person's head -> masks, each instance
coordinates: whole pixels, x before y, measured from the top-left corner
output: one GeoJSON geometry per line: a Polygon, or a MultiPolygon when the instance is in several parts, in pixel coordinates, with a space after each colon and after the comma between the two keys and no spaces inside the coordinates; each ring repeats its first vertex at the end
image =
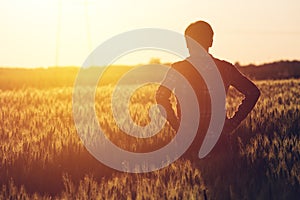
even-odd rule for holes
{"type": "Polygon", "coordinates": [[[212,45],[213,41],[213,37],[214,33],[212,27],[206,22],[202,21],[198,21],[191,24],[186,28],[185,33],[186,40],[188,49],[190,49],[189,50],[191,54],[191,43],[188,38],[191,38],[198,43],[207,51],[212,45]]]}

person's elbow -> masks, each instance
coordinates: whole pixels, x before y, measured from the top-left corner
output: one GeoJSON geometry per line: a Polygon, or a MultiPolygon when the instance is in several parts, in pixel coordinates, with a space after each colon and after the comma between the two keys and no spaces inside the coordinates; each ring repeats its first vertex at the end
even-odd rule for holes
{"type": "Polygon", "coordinates": [[[260,90],[256,87],[255,88],[255,89],[253,93],[254,98],[255,96],[256,102],[258,100],[261,94],[260,90]]]}
{"type": "Polygon", "coordinates": [[[160,86],[159,89],[156,91],[155,98],[158,104],[159,103],[160,103],[164,97],[163,93],[164,95],[164,93],[162,88],[160,86]]]}
{"type": "Polygon", "coordinates": [[[260,90],[255,86],[256,87],[254,87],[249,91],[246,93],[246,98],[252,101],[253,101],[254,104],[257,102],[261,94],[260,90]]]}

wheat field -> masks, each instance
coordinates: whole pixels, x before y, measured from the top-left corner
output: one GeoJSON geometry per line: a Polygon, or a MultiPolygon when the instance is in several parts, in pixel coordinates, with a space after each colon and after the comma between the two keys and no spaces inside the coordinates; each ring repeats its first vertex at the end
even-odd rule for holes
{"type": "MultiPolygon", "coordinates": [[[[261,96],[255,108],[237,130],[229,136],[230,140],[216,148],[212,156],[203,160],[191,161],[180,159],[167,167],[151,173],[137,174],[123,173],[113,170],[97,161],[84,147],[76,131],[72,115],[72,99],[73,89],[72,84],[75,78],[77,70],[55,77],[41,79],[38,71],[30,77],[19,75],[16,71],[8,72],[2,69],[0,75],[1,79],[0,96],[0,199],[207,199],[298,199],[300,192],[300,111],[300,79],[259,81],[255,82],[261,91],[261,96]]],[[[176,134],[167,123],[163,130],[156,136],[147,140],[143,140],[120,134],[120,130],[114,121],[109,105],[112,92],[114,88],[111,84],[98,87],[96,94],[96,111],[99,122],[104,129],[108,137],[116,144],[124,149],[138,152],[158,149],[165,144],[176,134]]],[[[148,108],[155,102],[154,97],[158,85],[149,85],[138,90],[131,98],[130,113],[133,119],[137,124],[142,125],[149,123],[148,108]]],[[[232,115],[243,97],[235,90],[231,90],[227,100],[228,116],[232,115]]]]}

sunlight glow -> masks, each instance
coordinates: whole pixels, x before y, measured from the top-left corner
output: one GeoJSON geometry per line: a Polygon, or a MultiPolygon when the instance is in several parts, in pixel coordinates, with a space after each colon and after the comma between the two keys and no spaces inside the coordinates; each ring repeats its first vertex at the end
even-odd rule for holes
{"type": "MultiPolygon", "coordinates": [[[[193,0],[161,1],[155,0],[151,1],[123,0],[100,1],[92,0],[46,0],[42,1],[34,0],[21,1],[15,0],[8,1],[0,0],[1,11],[0,16],[1,35],[0,40],[0,66],[8,66],[31,67],[61,65],[59,66],[73,65],[80,66],[92,50],[109,38],[123,32],[138,28],[165,28],[183,33],[185,29],[190,23],[201,19],[209,22],[215,30],[214,44],[211,51],[215,56],[233,62],[238,61],[243,64],[268,62],[283,59],[299,59],[300,43],[300,14],[298,10],[300,2],[296,0],[278,1],[262,1],[256,0],[245,2],[234,0],[221,0],[213,1],[193,0]]],[[[145,63],[149,60],[137,59],[123,64],[145,63]]],[[[167,60],[167,56],[161,60],[167,60]]]]}

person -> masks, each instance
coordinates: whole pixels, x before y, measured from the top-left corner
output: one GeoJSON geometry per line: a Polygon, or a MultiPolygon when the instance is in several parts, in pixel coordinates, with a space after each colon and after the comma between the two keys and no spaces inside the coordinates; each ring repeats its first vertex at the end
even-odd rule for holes
{"type": "MultiPolygon", "coordinates": [[[[251,111],[255,105],[260,95],[260,92],[256,85],[243,75],[238,70],[235,66],[228,62],[215,58],[210,54],[209,54],[215,63],[219,71],[223,81],[226,95],[230,86],[232,86],[244,95],[244,98],[237,111],[231,119],[226,117],[223,130],[220,138],[224,137],[224,134],[228,134],[235,130],[251,111]]],[[[171,67],[176,70],[184,76],[192,87],[196,94],[200,110],[200,119],[197,133],[192,143],[183,156],[194,159],[198,157],[198,153],[203,141],[210,122],[211,112],[211,105],[209,92],[204,80],[195,68],[186,59],[172,64],[171,67]]],[[[207,53],[209,53],[209,48],[212,47],[214,33],[212,28],[206,21],[198,21],[191,24],[186,28],[185,33],[187,47],[189,51],[190,57],[195,57],[200,56],[200,53],[195,51],[190,42],[190,38],[200,44],[207,53]]],[[[163,86],[163,82],[159,87],[156,93],[156,101],[164,107],[166,111],[166,119],[176,132],[179,128],[181,116],[179,102],[176,106],[176,110],[173,109],[170,99],[172,95],[173,91],[170,90],[163,86]]],[[[176,87],[174,91],[176,97],[176,87]]],[[[168,75],[167,73],[165,80],[167,79],[168,75]]]]}

